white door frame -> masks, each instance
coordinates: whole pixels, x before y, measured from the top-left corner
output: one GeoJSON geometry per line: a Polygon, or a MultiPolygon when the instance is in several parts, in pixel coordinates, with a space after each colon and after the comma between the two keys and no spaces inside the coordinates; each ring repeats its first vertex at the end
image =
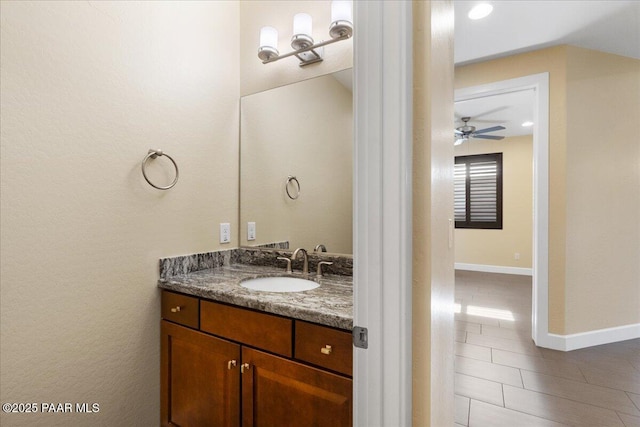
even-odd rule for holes
{"type": "Polygon", "coordinates": [[[354,145],[354,326],[368,327],[368,349],[354,348],[354,425],[365,427],[388,426],[409,427],[412,420],[411,343],[412,339],[411,324],[411,215],[412,85],[412,1],[354,1],[357,34],[354,38],[354,98],[355,102],[354,145]]]}
{"type": "Polygon", "coordinates": [[[532,319],[532,337],[536,345],[549,348],[564,349],[564,345],[555,335],[549,334],[548,321],[549,237],[549,72],[537,74],[456,90],[455,95],[455,102],[479,98],[530,89],[534,90],[533,173],[533,202],[534,206],[533,233],[533,276],[532,319]]]}

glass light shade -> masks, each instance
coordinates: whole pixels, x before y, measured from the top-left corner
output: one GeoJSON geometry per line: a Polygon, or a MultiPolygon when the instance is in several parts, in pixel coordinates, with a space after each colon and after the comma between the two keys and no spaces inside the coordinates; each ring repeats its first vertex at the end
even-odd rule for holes
{"type": "Polygon", "coordinates": [[[291,41],[291,47],[297,50],[303,49],[313,45],[312,30],[312,19],[310,15],[305,13],[299,13],[294,16],[293,25],[293,35],[291,41]]]}
{"type": "Polygon", "coordinates": [[[293,25],[293,36],[300,35],[305,35],[311,37],[312,35],[312,18],[309,14],[303,13],[299,13],[294,16],[293,25]]]}
{"type": "Polygon", "coordinates": [[[331,22],[341,21],[345,21],[352,22],[352,2],[347,0],[336,0],[331,2],[331,22]]]}
{"type": "Polygon", "coordinates": [[[261,28],[260,35],[260,47],[268,47],[272,48],[277,49],[278,39],[278,33],[276,29],[272,27],[266,26],[261,28]]]}
{"type": "Polygon", "coordinates": [[[258,52],[258,56],[261,60],[266,61],[273,58],[277,57],[279,53],[277,49],[278,39],[278,33],[276,29],[272,27],[266,26],[261,28],[260,35],[260,44],[258,52]]]}
{"type": "Polygon", "coordinates": [[[329,32],[332,38],[347,37],[351,37],[353,29],[352,20],[352,1],[348,0],[334,0],[331,4],[331,23],[329,32]]]}

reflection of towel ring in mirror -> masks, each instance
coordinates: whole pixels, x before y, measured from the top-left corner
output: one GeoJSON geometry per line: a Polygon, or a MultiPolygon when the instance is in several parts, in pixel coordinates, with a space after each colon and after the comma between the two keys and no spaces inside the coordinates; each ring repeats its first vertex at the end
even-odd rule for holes
{"type": "Polygon", "coordinates": [[[143,175],[146,181],[153,187],[160,190],[167,190],[173,187],[177,183],[179,175],[178,167],[174,159],[159,149],[158,150],[150,149],[145,157],[142,162],[141,166],[143,175]],[[159,156],[165,156],[174,164],[176,174],[174,179],[172,183],[167,186],[158,186],[152,183],[149,179],[146,174],[146,163],[149,158],[154,159],[159,156]]]}
{"type": "Polygon", "coordinates": [[[290,199],[295,200],[299,197],[300,193],[300,188],[301,190],[300,184],[296,177],[294,176],[289,175],[286,181],[285,185],[285,189],[287,194],[290,199]],[[297,188],[294,195],[291,194],[289,190],[289,185],[294,181],[297,187],[297,188]]]}

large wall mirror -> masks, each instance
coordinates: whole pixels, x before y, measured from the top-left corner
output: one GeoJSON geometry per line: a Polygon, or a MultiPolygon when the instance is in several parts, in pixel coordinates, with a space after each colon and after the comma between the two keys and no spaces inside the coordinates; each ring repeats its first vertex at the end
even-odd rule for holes
{"type": "Polygon", "coordinates": [[[310,252],[319,245],[323,245],[329,253],[352,254],[353,105],[352,100],[352,69],[341,71],[250,95],[241,98],[240,208],[240,242],[241,246],[277,247],[294,249],[302,246],[310,252]],[[256,223],[255,240],[248,240],[248,223],[256,223]]]}

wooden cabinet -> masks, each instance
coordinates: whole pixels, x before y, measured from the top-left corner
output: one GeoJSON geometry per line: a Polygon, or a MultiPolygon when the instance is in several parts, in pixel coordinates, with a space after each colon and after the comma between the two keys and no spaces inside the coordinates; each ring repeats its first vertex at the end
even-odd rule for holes
{"type": "Polygon", "coordinates": [[[242,308],[163,291],[161,363],[161,421],[163,426],[232,426],[236,427],[305,426],[352,426],[351,336],[349,332],[242,308]],[[187,321],[169,309],[176,304],[199,310],[196,327],[192,319],[187,321]],[[188,299],[177,301],[176,296],[188,299]],[[326,351],[327,344],[332,350],[326,351]]]}
{"type": "Polygon", "coordinates": [[[352,376],[352,337],[351,333],[330,328],[301,321],[296,321],[295,334],[295,358],[318,366],[350,376],[352,376]]]}
{"type": "Polygon", "coordinates": [[[240,387],[239,367],[240,357],[240,346],[163,320],[161,328],[161,422],[163,426],[206,426],[213,425],[225,427],[238,426],[240,417],[240,398],[238,394],[240,387]]]}
{"type": "Polygon", "coordinates": [[[171,292],[163,291],[161,299],[161,312],[162,318],[183,325],[196,329],[198,329],[200,316],[199,311],[199,299],[197,298],[171,292]]]}
{"type": "Polygon", "coordinates": [[[243,427],[296,427],[300,426],[333,427],[346,427],[352,425],[352,380],[347,378],[280,357],[249,348],[242,348],[242,360],[245,365],[242,381],[243,427]]]}
{"type": "Polygon", "coordinates": [[[293,320],[282,317],[223,304],[206,301],[202,301],[201,316],[201,330],[238,342],[288,357],[292,357],[292,332],[293,320]]]}

